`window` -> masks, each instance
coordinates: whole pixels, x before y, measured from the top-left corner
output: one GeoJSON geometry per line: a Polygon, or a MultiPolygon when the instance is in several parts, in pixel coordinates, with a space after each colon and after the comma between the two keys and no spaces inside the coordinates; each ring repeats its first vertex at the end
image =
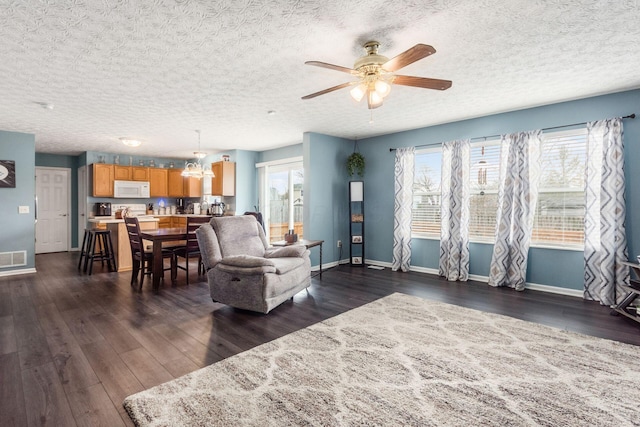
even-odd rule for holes
{"type": "Polygon", "coordinates": [[[273,162],[258,164],[261,185],[260,198],[260,203],[264,219],[266,237],[270,243],[284,240],[284,236],[290,229],[294,229],[299,239],[303,239],[303,193],[304,171],[302,161],[296,158],[273,162]]]}
{"type": "Polygon", "coordinates": [[[469,236],[471,240],[494,243],[499,181],[500,143],[499,139],[472,144],[470,159],[471,164],[470,173],[470,227],[469,236]]]}
{"type": "Polygon", "coordinates": [[[440,234],[441,167],[442,157],[440,147],[435,149],[421,150],[416,153],[415,160],[415,171],[414,176],[412,220],[412,233],[427,237],[434,237],[439,238],[440,234]]]}
{"type": "MultiPolygon", "coordinates": [[[[582,245],[584,238],[586,143],[586,128],[557,132],[550,132],[543,135],[542,144],[542,164],[538,198],[532,236],[532,245],[574,248],[582,245]]],[[[472,143],[470,164],[470,240],[493,243],[495,231],[499,180],[500,140],[493,140],[472,143]]],[[[416,153],[413,213],[413,234],[418,237],[438,238],[440,231],[440,194],[441,148],[421,150],[416,153]]]]}
{"type": "Polygon", "coordinates": [[[575,130],[545,134],[542,143],[542,172],[540,180],[538,203],[536,209],[532,238],[532,244],[559,246],[583,246],[584,240],[585,193],[586,146],[586,129],[575,130]]]}

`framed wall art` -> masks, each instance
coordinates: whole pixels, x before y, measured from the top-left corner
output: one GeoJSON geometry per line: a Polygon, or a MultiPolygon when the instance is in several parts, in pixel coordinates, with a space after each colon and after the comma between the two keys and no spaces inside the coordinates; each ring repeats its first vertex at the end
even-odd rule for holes
{"type": "Polygon", "coordinates": [[[0,160],[0,188],[16,188],[15,167],[15,161],[9,160],[0,160]]]}

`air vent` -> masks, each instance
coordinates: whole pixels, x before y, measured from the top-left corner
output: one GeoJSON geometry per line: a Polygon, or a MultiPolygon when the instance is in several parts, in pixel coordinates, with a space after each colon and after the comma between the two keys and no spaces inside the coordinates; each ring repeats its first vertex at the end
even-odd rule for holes
{"type": "Polygon", "coordinates": [[[0,253],[0,268],[4,268],[20,266],[26,266],[26,251],[16,251],[14,252],[8,252],[0,253]]]}

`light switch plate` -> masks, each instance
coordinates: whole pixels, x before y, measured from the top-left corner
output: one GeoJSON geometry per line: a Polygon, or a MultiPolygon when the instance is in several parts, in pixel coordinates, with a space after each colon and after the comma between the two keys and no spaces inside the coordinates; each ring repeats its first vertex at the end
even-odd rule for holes
{"type": "Polygon", "coordinates": [[[28,214],[29,212],[29,206],[19,206],[19,213],[22,214],[28,214]]]}

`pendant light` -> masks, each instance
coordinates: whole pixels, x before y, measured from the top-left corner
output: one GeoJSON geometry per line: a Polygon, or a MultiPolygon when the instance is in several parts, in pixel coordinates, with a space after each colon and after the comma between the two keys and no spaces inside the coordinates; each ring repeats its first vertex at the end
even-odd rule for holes
{"type": "Polygon", "coordinates": [[[185,162],[185,167],[181,174],[184,177],[192,177],[200,179],[204,177],[209,177],[213,178],[215,176],[209,166],[203,166],[201,162],[202,157],[203,159],[207,154],[200,150],[200,139],[201,131],[199,130],[195,130],[198,134],[198,151],[194,152],[194,156],[198,159],[194,162],[185,162]]]}

